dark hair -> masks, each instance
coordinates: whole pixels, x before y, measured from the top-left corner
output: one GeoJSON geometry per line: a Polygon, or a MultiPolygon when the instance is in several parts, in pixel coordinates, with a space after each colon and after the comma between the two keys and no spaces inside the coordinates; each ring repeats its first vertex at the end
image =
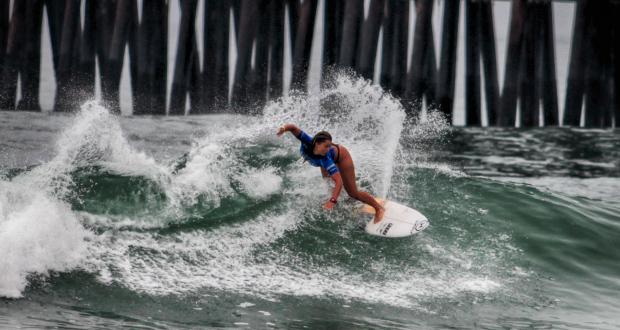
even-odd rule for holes
{"type": "Polygon", "coordinates": [[[321,143],[327,141],[332,141],[332,137],[331,134],[326,131],[321,131],[317,133],[316,133],[313,138],[311,144],[307,144],[305,143],[303,144],[306,155],[311,158],[318,158],[318,156],[314,154],[314,149],[316,145],[316,144],[321,143]]]}
{"type": "Polygon", "coordinates": [[[313,138],[312,143],[313,149],[316,144],[321,143],[325,141],[332,141],[332,136],[326,131],[319,131],[313,138]]]}

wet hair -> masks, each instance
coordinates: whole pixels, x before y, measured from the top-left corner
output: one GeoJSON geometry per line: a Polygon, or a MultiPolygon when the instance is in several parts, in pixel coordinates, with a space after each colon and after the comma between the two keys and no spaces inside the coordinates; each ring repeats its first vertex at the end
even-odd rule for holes
{"type": "Polygon", "coordinates": [[[323,156],[315,155],[314,153],[314,149],[317,144],[320,143],[327,141],[332,141],[332,137],[331,134],[326,131],[321,131],[317,133],[316,133],[313,138],[311,144],[305,144],[304,142],[304,150],[306,155],[311,158],[318,158],[323,156]]]}
{"type": "Polygon", "coordinates": [[[319,143],[321,143],[325,141],[332,141],[332,136],[326,131],[320,131],[313,137],[312,144],[313,149],[314,151],[314,146],[319,143]]]}

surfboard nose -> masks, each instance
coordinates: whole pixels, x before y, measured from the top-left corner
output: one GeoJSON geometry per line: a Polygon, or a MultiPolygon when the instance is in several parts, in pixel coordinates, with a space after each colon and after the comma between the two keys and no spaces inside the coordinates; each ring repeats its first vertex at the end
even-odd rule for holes
{"type": "Polygon", "coordinates": [[[415,224],[411,231],[411,234],[413,234],[421,231],[425,229],[429,226],[429,221],[425,219],[423,220],[418,220],[415,224]]]}

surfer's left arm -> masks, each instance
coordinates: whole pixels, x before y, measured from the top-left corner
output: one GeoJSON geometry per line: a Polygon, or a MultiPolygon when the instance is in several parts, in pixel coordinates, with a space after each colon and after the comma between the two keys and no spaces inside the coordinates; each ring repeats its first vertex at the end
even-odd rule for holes
{"type": "Polygon", "coordinates": [[[333,190],[331,198],[324,204],[324,208],[327,209],[332,209],[335,205],[343,186],[343,183],[342,178],[339,172],[334,173],[330,177],[334,180],[335,184],[334,190],[333,190]]]}

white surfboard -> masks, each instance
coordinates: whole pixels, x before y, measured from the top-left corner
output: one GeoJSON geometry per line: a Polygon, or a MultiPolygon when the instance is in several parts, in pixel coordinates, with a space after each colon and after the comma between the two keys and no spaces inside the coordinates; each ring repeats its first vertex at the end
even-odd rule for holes
{"type": "MultiPolygon", "coordinates": [[[[414,209],[392,201],[377,199],[385,207],[386,211],[381,221],[375,224],[372,218],[365,226],[365,231],[369,234],[377,236],[394,238],[410,236],[419,232],[428,227],[429,223],[428,219],[421,213],[414,209]]],[[[361,210],[362,212],[374,215],[375,209],[368,205],[364,205],[361,210]]]]}

